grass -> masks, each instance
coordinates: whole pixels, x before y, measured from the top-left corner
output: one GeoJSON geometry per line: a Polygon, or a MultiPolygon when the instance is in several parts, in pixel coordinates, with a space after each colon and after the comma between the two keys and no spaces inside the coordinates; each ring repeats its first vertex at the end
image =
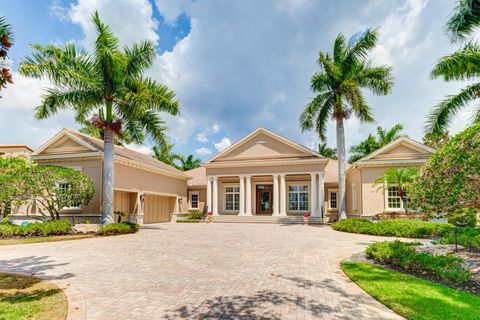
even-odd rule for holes
{"type": "Polygon", "coordinates": [[[74,240],[93,237],[96,235],[88,234],[76,234],[74,235],[63,235],[57,236],[35,237],[31,237],[4,239],[0,239],[0,246],[5,245],[28,244],[32,243],[53,242],[59,241],[74,240]]]}
{"type": "Polygon", "coordinates": [[[358,262],[344,262],[341,266],[346,275],[370,295],[397,313],[410,320],[431,319],[470,320],[479,319],[479,315],[480,297],[464,292],[453,289],[446,286],[421,279],[395,271],[376,266],[358,262]]]}
{"type": "Polygon", "coordinates": [[[44,320],[50,320],[65,319],[67,314],[68,306],[67,300],[63,292],[55,285],[45,280],[42,280],[34,277],[4,273],[0,273],[0,319],[5,320],[29,319],[44,320]]]}

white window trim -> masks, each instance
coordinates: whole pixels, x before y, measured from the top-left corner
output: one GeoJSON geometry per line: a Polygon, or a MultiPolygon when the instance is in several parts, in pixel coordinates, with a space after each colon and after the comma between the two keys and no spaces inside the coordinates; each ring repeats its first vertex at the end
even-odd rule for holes
{"type": "MultiPolygon", "coordinates": [[[[81,206],[74,206],[72,207],[66,207],[62,208],[62,211],[79,211],[81,210],[81,206]]],[[[80,166],[66,166],[64,167],[69,168],[82,173],[82,167],[80,166]]],[[[60,184],[62,184],[61,182],[56,184],[58,188],[60,184]]]]}
{"type": "Polygon", "coordinates": [[[329,189],[328,192],[328,204],[329,210],[338,210],[339,197],[338,196],[338,189],[329,189]],[[331,205],[331,193],[336,193],[337,195],[337,206],[336,208],[332,208],[331,205]]]}
{"type": "MultiPolygon", "coordinates": [[[[402,199],[400,197],[400,208],[391,208],[389,207],[388,196],[388,188],[385,183],[384,193],[385,199],[385,211],[402,212],[403,212],[405,211],[404,207],[404,203],[402,199]]],[[[397,185],[391,185],[391,187],[395,187],[397,185]]]]}
{"type": "Polygon", "coordinates": [[[286,199],[286,206],[287,212],[297,213],[302,212],[309,212],[310,208],[311,190],[312,189],[309,182],[290,182],[286,187],[286,194],[287,192],[286,199]],[[306,186],[308,187],[308,191],[306,193],[308,194],[307,209],[305,210],[292,210],[288,209],[290,208],[289,201],[290,203],[289,197],[290,199],[289,194],[292,192],[299,194],[300,193],[304,193],[306,192],[304,191],[290,191],[289,188],[291,186],[306,186]]]}
{"type": "Polygon", "coordinates": [[[199,191],[189,191],[188,194],[189,210],[199,210],[200,206],[200,195],[199,191]],[[191,196],[193,195],[196,194],[197,196],[197,203],[198,207],[196,208],[192,207],[192,201],[191,196]]]}
{"type": "MultiPolygon", "coordinates": [[[[227,210],[226,207],[226,193],[227,195],[226,188],[229,187],[240,187],[240,184],[238,183],[226,183],[222,185],[223,189],[223,194],[222,192],[223,198],[223,212],[232,213],[238,213],[240,212],[239,208],[238,210],[227,210]]],[[[240,190],[238,193],[240,199],[240,190]]],[[[236,192],[231,193],[234,194],[236,194],[236,192]]],[[[240,204],[239,202],[239,206],[240,208],[240,204]]]]}
{"type": "MultiPolygon", "coordinates": [[[[352,210],[357,210],[357,190],[355,182],[354,184],[353,182],[351,186],[352,200],[352,210]]],[[[338,197],[338,194],[337,195],[338,197]]]]}

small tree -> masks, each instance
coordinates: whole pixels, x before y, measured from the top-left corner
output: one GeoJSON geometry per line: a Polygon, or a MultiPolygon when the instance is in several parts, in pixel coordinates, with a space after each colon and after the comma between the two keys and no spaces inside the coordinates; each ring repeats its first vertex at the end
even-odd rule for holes
{"type": "Polygon", "coordinates": [[[92,180],[76,170],[69,168],[47,165],[36,166],[33,171],[33,175],[35,179],[35,190],[33,194],[37,203],[40,204],[39,209],[40,213],[44,216],[49,215],[52,220],[58,220],[60,212],[66,208],[73,207],[77,207],[81,205],[87,205],[93,197],[95,192],[92,180]]]}
{"type": "Polygon", "coordinates": [[[33,163],[23,158],[11,157],[6,157],[4,158],[0,157],[0,210],[3,217],[7,216],[10,213],[13,206],[19,205],[23,202],[31,198],[32,188],[35,182],[31,173],[33,168],[33,163]]]}
{"type": "Polygon", "coordinates": [[[438,215],[451,214],[459,209],[473,208],[480,209],[480,123],[468,128],[454,137],[443,147],[438,150],[420,170],[419,178],[412,185],[410,190],[410,196],[412,203],[419,209],[426,213],[434,216],[438,215]]]}
{"type": "Polygon", "coordinates": [[[396,187],[399,196],[404,205],[405,212],[408,213],[408,204],[407,191],[410,185],[416,177],[418,170],[414,168],[391,168],[383,172],[382,176],[375,180],[374,185],[383,190],[393,187],[396,187]]]}

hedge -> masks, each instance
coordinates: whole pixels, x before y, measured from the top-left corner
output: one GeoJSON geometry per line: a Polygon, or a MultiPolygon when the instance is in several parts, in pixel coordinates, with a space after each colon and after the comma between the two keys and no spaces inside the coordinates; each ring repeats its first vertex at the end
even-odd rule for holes
{"type": "Polygon", "coordinates": [[[429,253],[417,253],[412,244],[399,241],[388,242],[386,241],[372,244],[366,250],[367,257],[383,264],[401,268],[406,271],[428,275],[444,281],[459,284],[464,283],[470,280],[471,274],[462,264],[463,260],[457,257],[440,255],[433,255],[429,253]]]}
{"type": "Polygon", "coordinates": [[[97,235],[106,236],[108,236],[122,234],[136,233],[139,229],[139,225],[134,223],[128,222],[121,222],[119,223],[113,223],[102,226],[97,232],[97,235]]]}
{"type": "Polygon", "coordinates": [[[428,222],[416,220],[385,220],[374,223],[365,219],[357,218],[348,218],[331,224],[334,230],[346,232],[383,236],[390,236],[412,238],[425,238],[438,237],[449,232],[454,227],[446,223],[434,222],[428,222]]]}
{"type": "Polygon", "coordinates": [[[21,237],[44,236],[61,235],[67,234],[71,232],[71,226],[69,221],[65,220],[51,220],[53,221],[48,221],[36,223],[32,223],[26,226],[20,226],[9,223],[0,223],[0,238],[21,237]]]}
{"type": "MultiPolygon", "coordinates": [[[[465,247],[466,248],[474,250],[480,252],[480,228],[457,228],[457,243],[465,247]]],[[[443,237],[439,241],[439,243],[444,244],[455,244],[455,239],[453,231],[443,235],[443,237]]]]}

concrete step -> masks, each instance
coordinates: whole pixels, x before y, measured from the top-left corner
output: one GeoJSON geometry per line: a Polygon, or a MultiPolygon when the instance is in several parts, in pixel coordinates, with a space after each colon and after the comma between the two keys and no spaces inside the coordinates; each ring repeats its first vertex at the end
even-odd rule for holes
{"type": "MultiPolygon", "coordinates": [[[[213,221],[217,223],[261,223],[284,224],[303,224],[304,222],[303,216],[254,216],[256,215],[248,216],[226,215],[220,215],[218,216],[213,216],[213,221]]],[[[322,217],[310,217],[309,224],[322,224],[322,217]]]]}

